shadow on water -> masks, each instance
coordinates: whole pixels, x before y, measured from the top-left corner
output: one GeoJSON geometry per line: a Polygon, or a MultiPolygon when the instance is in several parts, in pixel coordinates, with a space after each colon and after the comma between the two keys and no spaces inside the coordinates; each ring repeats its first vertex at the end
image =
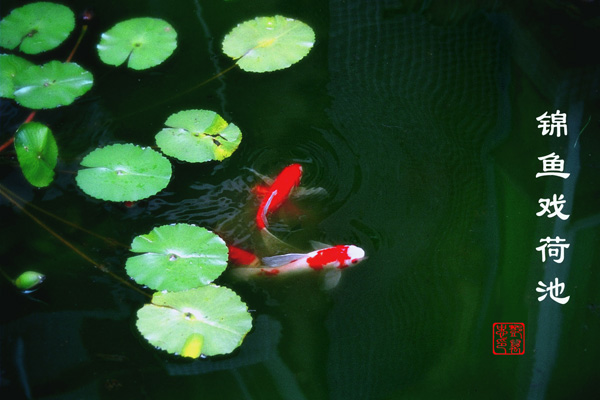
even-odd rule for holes
{"type": "MultiPolygon", "coordinates": [[[[259,246],[253,227],[257,203],[250,190],[260,181],[250,169],[271,176],[293,161],[304,164],[303,186],[325,188],[326,195],[300,199],[272,219],[272,232],[307,252],[310,240],[361,245],[370,257],[360,265],[345,272],[337,288],[323,292],[319,276],[249,283],[220,280],[235,289],[250,307],[255,325],[241,347],[231,355],[193,361],[181,360],[151,348],[135,329],[135,312],[147,300],[86,265],[1,199],[1,267],[12,275],[33,267],[49,277],[40,290],[24,297],[2,281],[0,291],[6,309],[0,320],[0,390],[13,398],[160,398],[333,399],[524,398],[565,398],[574,393],[590,396],[597,390],[600,320],[597,240],[599,217],[598,111],[600,66],[588,45],[598,38],[598,2],[487,2],[375,1],[285,2],[269,1],[177,2],[177,6],[142,0],[127,2],[90,2],[97,16],[75,60],[94,72],[97,86],[71,107],[39,112],[39,121],[50,124],[57,137],[61,157],[56,181],[46,190],[32,190],[6,155],[0,165],[0,181],[27,201],[122,244],[158,225],[183,221],[204,226],[249,249],[259,246]],[[213,109],[242,128],[244,138],[235,155],[219,164],[195,165],[173,162],[174,176],[166,190],[129,208],[89,199],[72,182],[80,159],[94,148],[115,142],[133,142],[149,146],[170,113],[189,108],[213,109]],[[259,75],[234,69],[195,91],[186,90],[231,65],[220,51],[220,39],[236,24],[257,15],[285,14],[305,21],[315,29],[318,43],[308,57],[288,70],[259,75]],[[165,64],[143,73],[101,65],[93,49],[100,34],[120,20],[143,15],[165,17],[178,30],[179,48],[165,64]],[[489,349],[493,322],[524,322],[528,331],[525,356],[495,357],[489,349]],[[539,157],[553,151],[564,156],[571,177],[563,182],[535,180],[539,157]],[[566,237],[572,246],[563,264],[541,263],[537,247],[542,236],[566,237]],[[535,118],[558,109],[568,114],[568,137],[541,137],[535,118]],[[565,222],[536,217],[539,198],[564,193],[570,218],[565,222]],[[571,300],[566,306],[537,300],[537,281],[565,280],[571,300]]],[[[62,225],[58,230],[121,277],[127,253],[62,225]]],[[[2,101],[2,132],[13,131],[27,115],[2,101]]],[[[15,5],[3,4],[2,17],[15,5]]]]}

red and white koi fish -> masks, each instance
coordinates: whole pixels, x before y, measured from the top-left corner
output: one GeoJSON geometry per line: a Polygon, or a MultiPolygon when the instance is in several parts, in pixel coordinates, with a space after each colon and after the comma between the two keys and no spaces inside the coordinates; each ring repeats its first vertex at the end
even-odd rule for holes
{"type": "Polygon", "coordinates": [[[365,259],[365,251],[359,247],[352,245],[338,245],[331,247],[315,251],[305,254],[300,254],[294,253],[262,258],[263,267],[236,268],[232,270],[233,274],[239,277],[264,276],[273,276],[309,270],[341,270],[350,266],[356,264],[365,259]]]}
{"type": "Polygon", "coordinates": [[[302,166],[299,164],[292,164],[283,169],[281,173],[277,176],[271,185],[264,190],[264,197],[259,206],[256,216],[256,225],[260,230],[264,230],[267,228],[268,224],[267,218],[269,214],[279,209],[284,202],[288,199],[292,190],[299,185],[302,174],[302,166]]]}

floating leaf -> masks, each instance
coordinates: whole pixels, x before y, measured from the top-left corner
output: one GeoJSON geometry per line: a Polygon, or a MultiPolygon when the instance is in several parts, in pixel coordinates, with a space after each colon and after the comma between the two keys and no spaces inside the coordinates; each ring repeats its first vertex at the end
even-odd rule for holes
{"type": "Polygon", "coordinates": [[[230,353],[241,344],[245,336],[252,327],[252,319],[246,306],[235,292],[227,288],[214,285],[210,285],[181,292],[158,292],[153,295],[152,304],[147,304],[138,311],[137,327],[140,332],[152,345],[173,354],[184,354],[189,357],[195,355],[190,347],[198,346],[198,339],[202,336],[201,353],[208,356],[230,353]]]}
{"type": "Polygon", "coordinates": [[[118,66],[128,60],[128,67],[137,70],[143,70],[160,64],[170,56],[177,46],[177,34],[173,27],[163,20],[154,18],[133,18],[119,23],[101,35],[101,40],[97,47],[100,58],[106,64],[118,66]]]}
{"type": "Polygon", "coordinates": [[[30,62],[18,56],[2,54],[0,57],[0,97],[9,98],[14,98],[14,79],[17,74],[34,65],[30,62]]]}
{"type": "Polygon", "coordinates": [[[82,159],[81,166],[86,168],[79,170],[76,179],[77,184],[86,194],[99,199],[113,201],[136,201],[154,195],[166,187],[171,177],[171,165],[169,161],[157,152],[149,148],[144,148],[131,144],[115,144],[102,148],[98,148],[82,159]]]}
{"type": "Polygon", "coordinates": [[[40,66],[35,65],[30,67],[16,75],[14,81],[15,89],[14,96],[17,102],[23,106],[31,109],[54,108],[60,106],[71,104],[76,98],[86,93],[92,87],[93,81],[93,75],[75,63],[65,63],[57,61],[52,61],[40,66]]]}
{"type": "Polygon", "coordinates": [[[75,18],[73,12],[67,7],[59,4],[44,2],[39,2],[23,6],[14,10],[0,22],[0,46],[13,50],[18,46],[21,51],[28,54],[37,54],[54,48],[61,44],[69,35],[75,26],[75,18]]]}
{"type": "Polygon", "coordinates": [[[224,39],[222,44],[224,53],[235,60],[241,69],[251,72],[268,72],[290,67],[308,54],[315,42],[315,34],[311,27],[300,21],[278,15],[273,17],[260,17],[238,24],[224,39]]]}
{"type": "Polygon", "coordinates": [[[15,279],[14,283],[17,288],[21,290],[28,291],[33,289],[40,284],[45,280],[45,275],[35,271],[26,271],[20,275],[15,279]]]}
{"type": "Polygon", "coordinates": [[[219,236],[203,228],[187,224],[177,224],[156,227],[149,234],[137,236],[132,242],[131,251],[146,254],[130,257],[126,263],[127,273],[138,283],[157,290],[180,291],[208,284],[218,277],[225,269],[227,265],[228,253],[227,246],[219,236]]]}
{"type": "Polygon", "coordinates": [[[160,131],[156,136],[156,143],[164,153],[183,161],[194,162],[203,162],[215,160],[220,161],[230,156],[237,148],[241,142],[242,134],[238,127],[233,124],[229,124],[215,112],[206,110],[189,110],[179,112],[170,116],[165,123],[168,127],[160,131]]]}
{"type": "Polygon", "coordinates": [[[18,160],[24,175],[31,184],[37,187],[44,187],[49,185],[52,181],[54,177],[54,169],[57,163],[58,151],[57,145],[50,129],[41,123],[32,122],[21,125],[16,134],[15,141],[15,147],[18,160]]]}

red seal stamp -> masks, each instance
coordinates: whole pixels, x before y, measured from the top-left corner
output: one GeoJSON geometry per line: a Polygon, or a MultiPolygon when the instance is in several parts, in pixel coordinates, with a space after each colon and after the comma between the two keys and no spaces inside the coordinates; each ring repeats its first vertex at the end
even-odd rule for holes
{"type": "Polygon", "coordinates": [[[525,351],[525,324],[518,322],[499,322],[493,324],[493,355],[522,355],[525,351]]]}

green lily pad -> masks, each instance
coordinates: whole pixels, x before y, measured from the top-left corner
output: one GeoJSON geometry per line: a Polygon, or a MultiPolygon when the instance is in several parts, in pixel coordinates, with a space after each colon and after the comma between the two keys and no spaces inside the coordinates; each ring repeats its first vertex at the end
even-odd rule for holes
{"type": "Polygon", "coordinates": [[[14,79],[19,73],[34,65],[30,62],[20,57],[13,55],[2,54],[0,57],[0,97],[9,98],[14,98],[14,79]]]}
{"type": "Polygon", "coordinates": [[[260,17],[238,24],[224,39],[222,45],[224,53],[235,60],[241,69],[251,72],[268,72],[287,68],[299,61],[309,53],[315,43],[315,34],[311,27],[300,21],[278,15],[273,17],[260,17]]]}
{"type": "Polygon", "coordinates": [[[14,146],[16,150],[18,160],[26,179],[33,185],[37,187],[46,187],[51,183],[54,177],[54,169],[57,163],[58,151],[57,145],[50,129],[41,123],[31,122],[21,125],[16,134],[14,146]]]}
{"type": "Polygon", "coordinates": [[[163,20],[154,18],[133,18],[119,23],[101,35],[101,40],[97,47],[100,59],[106,64],[118,66],[128,60],[128,67],[137,70],[141,70],[153,67],[160,64],[170,56],[177,46],[177,34],[173,27],[163,20]]]}
{"type": "Polygon", "coordinates": [[[230,156],[238,147],[242,138],[241,132],[235,124],[229,124],[215,112],[206,110],[188,110],[179,112],[170,116],[165,123],[168,127],[160,131],[156,136],[156,142],[158,146],[165,154],[186,162],[203,162],[215,160],[220,161],[230,156]]]}
{"type": "Polygon", "coordinates": [[[153,295],[152,303],[144,306],[138,311],[137,327],[141,334],[154,346],[173,354],[192,356],[199,353],[208,356],[231,353],[235,348],[239,347],[252,325],[252,319],[245,304],[236,293],[227,288],[214,285],[210,285],[181,292],[158,292],[153,295]],[[188,347],[196,347],[202,345],[200,352],[190,352],[188,347]]]}
{"type": "Polygon", "coordinates": [[[115,144],[94,150],[81,160],[81,166],[86,168],[79,170],[76,179],[78,186],[87,194],[98,199],[118,202],[127,201],[137,201],[153,195],[159,192],[167,186],[171,177],[171,163],[159,153],[149,148],[144,148],[131,144],[115,144]]]}
{"type": "Polygon", "coordinates": [[[211,283],[215,279],[224,271],[227,265],[228,251],[226,244],[219,236],[203,228],[187,224],[178,224],[156,227],[149,234],[137,236],[132,242],[131,251],[143,254],[129,258],[126,263],[126,271],[136,282],[155,290],[179,291],[193,288],[211,283]]]}
{"type": "Polygon", "coordinates": [[[92,74],[75,63],[65,63],[57,61],[52,61],[48,63],[40,66],[34,65],[26,69],[15,76],[14,81],[15,88],[14,95],[15,100],[24,107],[34,109],[53,108],[70,104],[78,97],[86,93],[93,86],[93,78],[92,74]]]}
{"type": "Polygon", "coordinates": [[[73,13],[68,7],[58,4],[46,2],[39,2],[23,6],[14,10],[0,22],[0,46],[11,49],[18,47],[23,52],[29,54],[37,54],[57,47],[66,39],[75,27],[75,18],[73,13]]]}

